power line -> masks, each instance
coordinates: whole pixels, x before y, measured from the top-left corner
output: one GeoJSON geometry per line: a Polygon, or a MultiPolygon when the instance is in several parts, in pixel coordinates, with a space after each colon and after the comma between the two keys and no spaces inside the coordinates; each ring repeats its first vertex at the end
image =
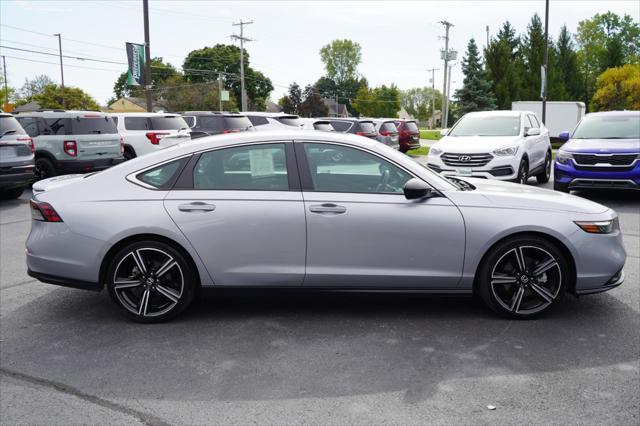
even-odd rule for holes
{"type": "MultiPolygon", "coordinates": [[[[34,59],[8,55],[3,55],[7,58],[37,63],[48,64],[59,66],[59,63],[39,60],[34,59]]],[[[120,72],[120,70],[102,68],[94,67],[90,67],[75,65],[68,65],[67,63],[66,67],[70,67],[82,69],[96,70],[103,71],[116,72],[120,72]]]]}
{"type": "MultiPolygon", "coordinates": [[[[127,63],[123,62],[110,61],[88,58],[89,57],[84,57],[65,55],[60,55],[64,58],[73,59],[84,61],[89,61],[122,65],[127,65],[127,63]]],[[[52,56],[57,56],[55,57],[61,56],[58,54],[47,52],[38,51],[30,49],[26,49],[8,46],[0,45],[0,48],[26,52],[52,56]]]]}

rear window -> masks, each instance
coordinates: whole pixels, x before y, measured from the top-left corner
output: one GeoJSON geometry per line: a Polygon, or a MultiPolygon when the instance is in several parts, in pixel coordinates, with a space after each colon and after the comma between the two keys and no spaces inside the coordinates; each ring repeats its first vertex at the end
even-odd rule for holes
{"type": "Polygon", "coordinates": [[[22,127],[18,121],[12,116],[0,116],[0,137],[5,135],[20,134],[26,134],[25,130],[22,127]]]}
{"type": "Polygon", "coordinates": [[[349,130],[351,128],[352,124],[351,122],[343,121],[332,121],[331,124],[334,129],[339,132],[345,132],[349,130]]]}
{"type": "Polygon", "coordinates": [[[290,126],[299,127],[303,125],[302,121],[299,118],[295,116],[288,116],[284,117],[277,117],[276,119],[281,123],[290,126]]]}
{"type": "Polygon", "coordinates": [[[71,134],[75,135],[98,134],[113,134],[118,133],[116,126],[112,119],[109,117],[79,117],[71,120],[71,134]]]}
{"type": "Polygon", "coordinates": [[[406,122],[405,123],[405,130],[412,132],[418,132],[419,130],[417,125],[416,122],[410,121],[406,122]]]}
{"type": "Polygon", "coordinates": [[[224,130],[223,116],[206,115],[198,116],[198,124],[197,128],[202,129],[216,131],[220,131],[224,130]]]}
{"type": "Polygon", "coordinates": [[[264,125],[268,124],[268,120],[266,117],[258,116],[248,116],[248,118],[253,126],[257,126],[264,125]]]}
{"type": "Polygon", "coordinates": [[[313,124],[315,130],[324,131],[333,131],[335,130],[329,122],[317,122],[313,124]]]}
{"type": "Polygon", "coordinates": [[[37,118],[29,117],[20,117],[18,120],[21,125],[29,136],[35,137],[39,135],[39,131],[38,120],[37,118]]]}
{"type": "Polygon", "coordinates": [[[185,129],[189,127],[182,117],[178,116],[164,116],[160,117],[150,117],[151,126],[151,130],[174,130],[185,129]]]}
{"type": "Polygon", "coordinates": [[[148,125],[147,118],[143,117],[125,117],[124,120],[125,125],[125,129],[130,130],[149,130],[148,125]]]}
{"type": "Polygon", "coordinates": [[[359,122],[360,130],[361,132],[370,133],[375,133],[376,131],[373,122],[359,122]]]}
{"type": "Polygon", "coordinates": [[[397,133],[397,129],[395,124],[392,122],[383,122],[380,128],[380,132],[386,132],[397,133]]]}
{"type": "Polygon", "coordinates": [[[184,116],[182,117],[190,128],[194,127],[196,119],[195,116],[184,116]]]}
{"type": "Polygon", "coordinates": [[[243,116],[225,116],[226,128],[232,130],[245,130],[251,127],[252,125],[251,121],[247,117],[243,116]]]}

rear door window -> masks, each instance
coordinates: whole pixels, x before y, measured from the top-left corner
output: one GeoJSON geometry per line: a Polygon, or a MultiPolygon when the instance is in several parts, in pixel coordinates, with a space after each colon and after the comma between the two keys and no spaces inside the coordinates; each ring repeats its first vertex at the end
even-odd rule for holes
{"type": "Polygon", "coordinates": [[[44,125],[43,134],[50,135],[64,135],[70,133],[69,119],[64,118],[45,118],[44,121],[44,125]]]}
{"type": "Polygon", "coordinates": [[[17,120],[12,116],[0,116],[0,137],[6,134],[7,135],[25,134],[25,131],[17,120]]]}
{"type": "Polygon", "coordinates": [[[107,117],[78,117],[78,118],[70,120],[71,124],[71,134],[76,135],[99,134],[117,134],[118,132],[115,124],[111,118],[107,117]]]}
{"type": "Polygon", "coordinates": [[[183,116],[183,118],[189,127],[192,128],[195,126],[196,119],[195,116],[183,116]]]}
{"type": "Polygon", "coordinates": [[[124,117],[125,130],[150,130],[148,121],[146,117],[124,117]]]}
{"type": "Polygon", "coordinates": [[[183,158],[172,162],[167,163],[141,173],[136,176],[138,180],[159,189],[169,189],[174,183],[188,158],[183,158]]]}
{"type": "Polygon", "coordinates": [[[161,116],[159,117],[150,117],[151,126],[151,130],[173,130],[186,129],[189,127],[182,117],[178,116],[161,116]]]}

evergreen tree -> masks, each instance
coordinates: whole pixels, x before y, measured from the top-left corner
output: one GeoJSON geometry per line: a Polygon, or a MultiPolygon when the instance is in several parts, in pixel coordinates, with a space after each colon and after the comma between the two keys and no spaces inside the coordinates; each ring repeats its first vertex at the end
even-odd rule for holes
{"type": "Polygon", "coordinates": [[[515,30],[507,20],[503,25],[498,34],[497,39],[493,39],[485,51],[485,60],[487,75],[492,85],[492,92],[495,96],[498,109],[511,109],[511,105],[512,101],[521,99],[522,85],[522,78],[524,65],[521,59],[519,50],[520,42],[516,34],[515,30]]]}
{"type": "Polygon", "coordinates": [[[544,45],[545,43],[543,26],[539,16],[535,13],[527,27],[527,33],[522,41],[522,50],[525,67],[523,91],[522,95],[524,100],[540,100],[541,78],[541,67],[544,62],[544,45]]]}
{"type": "Polygon", "coordinates": [[[468,44],[466,55],[462,62],[462,69],[464,76],[463,87],[454,92],[457,99],[458,106],[457,111],[462,115],[468,112],[492,110],[496,107],[495,99],[491,91],[491,84],[487,77],[487,74],[482,66],[478,49],[473,37],[468,44]]]}
{"type": "Polygon", "coordinates": [[[289,87],[289,93],[280,100],[280,105],[282,108],[283,112],[290,114],[299,114],[300,109],[302,102],[302,92],[299,85],[294,82],[289,87]]]}
{"type": "Polygon", "coordinates": [[[299,110],[299,115],[306,117],[320,117],[327,116],[329,113],[328,107],[324,103],[322,97],[318,91],[314,86],[307,85],[304,90],[303,95],[304,100],[301,102],[299,110]]]}
{"type": "Polygon", "coordinates": [[[564,90],[564,96],[559,94],[553,97],[553,100],[565,101],[566,100],[577,100],[581,99],[582,89],[581,77],[578,65],[577,54],[571,35],[567,27],[562,26],[554,51],[555,55],[550,61],[551,67],[549,71],[550,74],[557,77],[564,90]]]}

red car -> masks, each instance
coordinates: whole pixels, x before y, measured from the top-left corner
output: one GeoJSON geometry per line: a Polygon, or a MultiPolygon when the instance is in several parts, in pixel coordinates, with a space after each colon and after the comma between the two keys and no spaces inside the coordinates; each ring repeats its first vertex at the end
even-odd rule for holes
{"type": "Polygon", "coordinates": [[[409,150],[416,149],[420,147],[420,133],[416,121],[412,120],[404,120],[400,119],[394,121],[398,130],[399,134],[399,150],[404,153],[409,150]]]}

